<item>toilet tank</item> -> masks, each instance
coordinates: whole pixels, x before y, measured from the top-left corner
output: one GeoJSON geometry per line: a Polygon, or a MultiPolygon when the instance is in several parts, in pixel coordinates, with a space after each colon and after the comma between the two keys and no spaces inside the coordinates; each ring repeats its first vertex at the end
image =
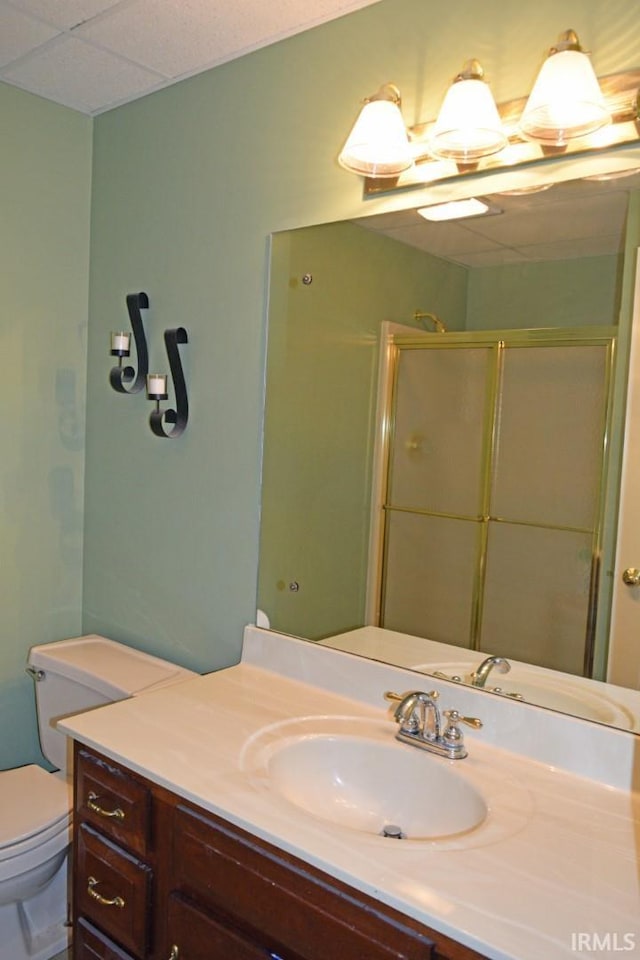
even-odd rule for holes
{"type": "Polygon", "coordinates": [[[195,673],[167,661],[98,635],[80,637],[31,647],[28,659],[29,672],[34,676],[39,735],[43,753],[52,765],[64,772],[68,769],[68,745],[66,736],[54,727],[58,720],[93,708],[195,677],[195,673]]]}

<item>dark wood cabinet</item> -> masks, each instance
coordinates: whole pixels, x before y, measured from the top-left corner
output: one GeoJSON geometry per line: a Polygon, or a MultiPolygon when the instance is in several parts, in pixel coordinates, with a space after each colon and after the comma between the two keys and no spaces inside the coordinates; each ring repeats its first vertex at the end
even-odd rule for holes
{"type": "Polygon", "coordinates": [[[432,930],[300,860],[105,759],[90,749],[76,745],[74,876],[74,960],[336,960],[481,960],[481,955],[432,930]]]}
{"type": "Polygon", "coordinates": [[[186,958],[192,960],[265,960],[274,958],[273,952],[251,940],[229,925],[185,899],[178,894],[171,894],[169,898],[167,925],[174,943],[170,944],[175,958],[186,958]]]}

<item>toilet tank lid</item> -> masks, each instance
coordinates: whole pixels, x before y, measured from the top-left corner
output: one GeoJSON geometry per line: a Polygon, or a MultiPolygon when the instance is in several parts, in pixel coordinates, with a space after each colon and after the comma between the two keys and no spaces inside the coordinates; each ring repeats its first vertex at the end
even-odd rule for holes
{"type": "Polygon", "coordinates": [[[95,634],[31,647],[28,664],[37,669],[52,672],[83,684],[102,693],[106,696],[119,698],[158,688],[197,676],[195,673],[170,662],[95,634]]]}

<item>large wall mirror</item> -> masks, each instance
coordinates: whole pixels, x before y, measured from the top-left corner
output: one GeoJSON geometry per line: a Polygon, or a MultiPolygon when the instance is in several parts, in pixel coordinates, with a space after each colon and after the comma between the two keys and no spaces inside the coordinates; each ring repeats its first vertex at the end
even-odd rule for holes
{"type": "Polygon", "coordinates": [[[483,683],[486,690],[628,729],[640,730],[640,692],[607,683],[610,615],[631,316],[630,287],[635,268],[629,253],[640,240],[630,235],[628,208],[640,186],[640,171],[620,177],[595,177],[486,193],[474,188],[490,209],[486,215],[430,223],[414,208],[280,233],[272,236],[260,571],[258,605],[272,629],[459,682],[483,683]],[[477,666],[489,655],[499,658],[487,676],[477,677],[477,666]]]}

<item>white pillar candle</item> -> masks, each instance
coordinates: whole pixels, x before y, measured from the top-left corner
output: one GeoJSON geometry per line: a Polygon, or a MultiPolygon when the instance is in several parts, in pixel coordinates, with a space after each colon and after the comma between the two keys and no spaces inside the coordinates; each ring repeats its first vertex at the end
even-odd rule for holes
{"type": "Polygon", "coordinates": [[[111,332],[111,350],[129,354],[130,344],[130,340],[131,334],[126,332],[111,332]]]}
{"type": "Polygon", "coordinates": [[[147,394],[150,396],[165,396],[167,392],[167,375],[153,374],[147,374],[147,394]]]}

